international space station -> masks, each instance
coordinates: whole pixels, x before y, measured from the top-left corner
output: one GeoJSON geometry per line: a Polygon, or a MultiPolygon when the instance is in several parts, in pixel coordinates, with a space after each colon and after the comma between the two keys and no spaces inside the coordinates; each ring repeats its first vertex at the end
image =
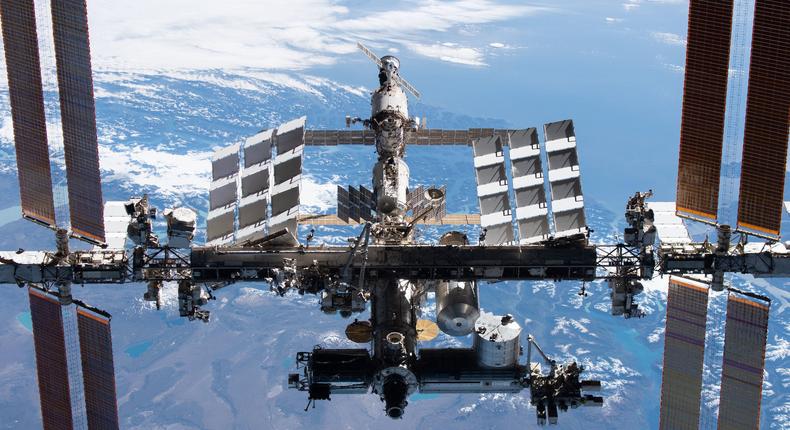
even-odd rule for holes
{"type": "Polygon", "coordinates": [[[627,200],[621,243],[591,244],[586,218],[575,122],[563,119],[537,128],[445,130],[429,128],[408,110],[408,94],[421,95],[400,73],[400,61],[392,56],[379,57],[362,44],[358,46],[377,66],[379,87],[372,93],[370,117],[346,117],[347,130],[310,130],[303,116],[216,151],[213,156],[205,244],[192,243],[199,220],[195,211],[185,207],[165,208],[166,239],[155,234],[151,220],[158,214],[146,195],[107,203],[102,198],[86,2],[77,0],[49,0],[68,191],[68,218],[57,213],[53,192],[39,46],[50,35],[37,33],[34,0],[0,0],[0,9],[23,217],[55,232],[55,250],[0,252],[0,282],[27,288],[30,302],[43,424],[46,429],[119,428],[109,314],[74,297],[70,286],[130,282],[147,284],[144,299],[158,303],[164,282],[177,282],[180,316],[209,322],[208,300],[220,289],[242,282],[265,283],[282,295],[290,291],[319,295],[321,310],[347,317],[370,309],[370,319],[350,323],[345,334],[361,347],[346,349],[315,348],[294,354],[300,371],[286,376],[289,387],[307,393],[308,405],[340,395],[376,395],[388,417],[402,418],[413,393],[528,393],[540,424],[557,423],[558,412],[581,406],[602,406],[601,381],[584,380],[584,367],[575,362],[559,363],[519,326],[517,315],[484,313],[479,306],[480,286],[488,281],[606,280],[611,290],[611,314],[640,317],[638,301],[642,280],[669,276],[660,414],[660,429],[695,429],[699,421],[709,291],[729,290],[718,422],[719,429],[758,428],[770,299],[726,286],[726,273],[741,273],[759,277],[790,277],[790,253],[780,237],[790,114],[790,9],[783,0],[755,0],[737,225],[718,223],[720,179],[725,126],[733,112],[727,110],[734,0],[690,0],[676,202],[650,202],[651,192],[637,192],[627,200]],[[348,145],[373,145],[377,154],[369,184],[338,184],[336,214],[300,213],[301,180],[306,145],[348,145]],[[435,145],[437,151],[452,151],[451,145],[472,146],[480,214],[447,214],[445,185],[411,185],[405,155],[409,145],[435,145]],[[314,231],[324,225],[358,225],[359,232],[345,247],[313,243],[314,231]],[[480,225],[480,236],[472,239],[460,231],[447,231],[435,244],[419,242],[415,233],[423,224],[480,225]],[[420,348],[439,332],[471,339],[471,348],[420,348]],[[694,241],[685,226],[691,222],[715,226],[716,238],[694,241]],[[420,319],[420,306],[431,294],[436,303],[436,321],[420,319]],[[70,238],[89,242],[92,250],[70,251],[70,238]],[[70,384],[82,384],[84,398],[73,398],[70,384]],[[306,238],[299,236],[299,226],[313,226],[306,238]],[[68,346],[79,338],[79,356],[68,346]],[[76,367],[83,378],[72,377],[76,367]]]}

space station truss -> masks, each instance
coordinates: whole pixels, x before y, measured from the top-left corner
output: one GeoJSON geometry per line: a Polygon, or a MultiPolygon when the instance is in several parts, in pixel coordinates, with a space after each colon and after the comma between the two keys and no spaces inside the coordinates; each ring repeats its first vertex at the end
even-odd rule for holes
{"type": "Polygon", "coordinates": [[[212,158],[212,180],[209,193],[209,213],[207,223],[207,245],[211,246],[250,243],[262,240],[271,234],[284,231],[288,234],[280,235],[273,244],[298,245],[296,236],[299,219],[301,177],[303,166],[305,116],[281,125],[277,128],[263,131],[246,139],[244,144],[235,144],[216,151],[212,158]]]}
{"type": "Polygon", "coordinates": [[[733,0],[691,0],[689,8],[688,38],[680,140],[677,198],[677,211],[682,216],[715,224],[717,217],[719,188],[728,79],[733,8],[733,0]]]}
{"type": "Polygon", "coordinates": [[[697,429],[699,424],[705,339],[708,297],[708,290],[705,284],[691,280],[671,277],[669,281],[666,311],[666,324],[659,425],[660,429],[674,430],[697,429]]]}
{"type": "Polygon", "coordinates": [[[732,292],[728,296],[719,409],[718,430],[731,430],[751,428],[759,428],[762,392],[769,313],[769,304],[762,300],[732,292]]]}
{"type": "Polygon", "coordinates": [[[2,22],[3,39],[16,153],[22,212],[24,217],[51,226],[56,225],[52,186],[40,63],[35,18],[35,6],[33,0],[0,1],[0,18],[2,22]]]}
{"type": "Polygon", "coordinates": [[[81,359],[87,420],[89,429],[118,429],[119,425],[111,333],[109,315],[103,314],[84,308],[77,308],[77,317],[81,359]]]}
{"type": "Polygon", "coordinates": [[[783,196],[787,165],[788,131],[790,127],[790,6],[786,0],[755,0],[754,20],[747,100],[738,214],[738,230],[776,240],[780,234],[783,196]]]}
{"type": "Polygon", "coordinates": [[[548,162],[548,175],[551,192],[551,206],[555,228],[554,237],[561,237],[573,236],[587,233],[587,228],[581,184],[581,175],[579,167],[579,159],[576,147],[576,137],[572,120],[565,120],[544,125],[544,129],[548,162]]]}
{"type": "Polygon", "coordinates": [[[29,293],[32,327],[36,356],[36,362],[43,426],[44,430],[63,429],[71,429],[73,425],[72,400],[70,393],[69,374],[63,316],[61,312],[61,305],[57,298],[45,292],[31,287],[29,293]]]}
{"type": "Polygon", "coordinates": [[[481,217],[480,225],[486,232],[485,241],[486,245],[498,245],[509,244],[514,241],[514,234],[512,226],[512,218],[508,187],[508,181],[506,173],[504,150],[501,138],[497,136],[493,136],[479,139],[473,142],[475,177],[477,185],[477,193],[481,217]]]}
{"type": "Polygon", "coordinates": [[[485,229],[485,243],[489,245],[509,244],[515,242],[509,187],[515,199],[515,218],[519,244],[535,244],[555,238],[586,237],[588,229],[586,220],[575,134],[572,120],[565,120],[544,125],[545,149],[548,175],[544,174],[542,150],[536,128],[510,130],[503,139],[498,133],[473,141],[475,174],[481,217],[481,227],[485,229]],[[512,187],[506,175],[504,145],[511,147],[508,152],[512,171],[512,187]],[[546,177],[551,191],[551,211],[553,218],[553,230],[549,222],[549,205],[546,193],[546,177]]]}

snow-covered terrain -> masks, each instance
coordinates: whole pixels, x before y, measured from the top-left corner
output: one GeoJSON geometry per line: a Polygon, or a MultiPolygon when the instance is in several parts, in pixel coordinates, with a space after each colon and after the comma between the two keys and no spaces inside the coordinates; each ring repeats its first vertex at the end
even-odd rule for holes
{"type": "MultiPolygon", "coordinates": [[[[294,370],[295,352],[311,350],[314,345],[352,346],[343,334],[347,319],[321,314],[315,297],[292,295],[281,298],[269,292],[265,284],[238,284],[222,290],[207,308],[213,312],[209,325],[178,318],[173,284],[166,287],[164,309],[158,312],[142,299],[142,284],[75,287],[75,295],[112,313],[120,414],[123,428],[148,429],[447,428],[535,428],[535,417],[526,395],[413,395],[402,422],[386,419],[377,396],[336,396],[305,413],[306,395],[286,389],[286,374],[294,370]]],[[[311,76],[252,72],[218,72],[147,74],[104,71],[96,74],[96,90],[105,198],[112,201],[148,191],[159,209],[177,204],[191,207],[206,215],[210,151],[286,119],[306,115],[311,128],[341,128],[345,114],[365,116],[369,108],[366,90],[311,76]]],[[[578,359],[587,369],[586,377],[603,379],[604,408],[584,408],[561,414],[559,428],[611,429],[657,428],[662,353],[666,280],[647,281],[644,294],[638,298],[647,316],[628,320],[609,315],[608,289],[602,281],[587,285],[588,297],[579,296],[580,282],[506,282],[481,285],[482,308],[495,313],[512,313],[549,353],[561,360],[578,359]]],[[[39,428],[40,424],[32,340],[26,294],[12,285],[0,287],[0,350],[0,429],[39,428]]],[[[771,311],[762,421],[764,428],[777,429],[790,427],[790,313],[786,312],[790,294],[784,281],[734,279],[738,288],[757,289],[775,300],[771,311]]],[[[335,184],[367,184],[375,155],[371,147],[326,147],[306,150],[305,205],[309,211],[332,211],[335,184]]],[[[464,147],[421,147],[407,150],[413,184],[448,184],[448,212],[476,212],[471,149],[464,147]]],[[[0,106],[0,249],[51,249],[51,233],[18,219],[18,194],[15,177],[8,105],[0,106]]],[[[706,377],[704,425],[712,425],[716,403],[716,368],[720,363],[724,295],[711,299],[711,344],[706,377]]],[[[428,117],[432,127],[456,128],[509,126],[501,121],[461,116],[417,103],[411,111],[428,117]]],[[[610,241],[623,228],[622,216],[595,203],[596,195],[589,195],[587,214],[597,242],[610,241]]],[[[319,240],[337,242],[354,233],[351,228],[323,228],[317,232],[319,240]]],[[[459,345],[470,341],[441,335],[429,345],[459,345]]],[[[424,229],[423,238],[436,239],[438,229],[424,229]]],[[[587,171],[606,166],[584,165],[587,171]]]]}

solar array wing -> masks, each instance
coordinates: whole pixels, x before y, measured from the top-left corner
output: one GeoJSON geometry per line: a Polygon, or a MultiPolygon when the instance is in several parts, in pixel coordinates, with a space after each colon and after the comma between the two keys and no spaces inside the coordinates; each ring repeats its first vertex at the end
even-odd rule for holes
{"type": "MultiPolygon", "coordinates": [[[[420,129],[416,131],[409,131],[406,136],[407,145],[456,145],[471,146],[474,141],[484,137],[490,137],[499,136],[506,145],[508,136],[516,130],[506,129],[466,129],[460,130],[438,129],[420,129]]],[[[361,130],[305,130],[305,146],[331,146],[343,144],[375,145],[375,133],[371,130],[365,129],[361,130]]]]}
{"type": "Polygon", "coordinates": [[[347,223],[349,222],[350,212],[350,198],[348,190],[344,187],[339,185],[337,187],[337,217],[341,220],[347,223]]]}
{"type": "Polygon", "coordinates": [[[769,312],[769,306],[765,303],[746,297],[742,297],[732,292],[728,297],[720,398],[719,407],[718,430],[759,429],[760,414],[769,312]]]}
{"type": "Polygon", "coordinates": [[[544,125],[545,141],[545,148],[548,160],[548,175],[551,191],[551,205],[555,229],[555,237],[567,237],[587,233],[587,226],[585,214],[575,132],[572,120],[565,120],[544,125]]]}
{"type": "Polygon", "coordinates": [[[497,136],[477,139],[473,143],[475,174],[481,217],[480,223],[482,228],[486,229],[485,244],[490,245],[498,245],[510,243],[514,241],[511,210],[508,191],[508,183],[506,175],[502,140],[497,136]]]}
{"type": "Polygon", "coordinates": [[[659,423],[659,429],[666,430],[698,429],[699,423],[708,298],[708,291],[704,284],[689,280],[671,277],[668,285],[666,324],[659,423]]]}
{"type": "Polygon", "coordinates": [[[787,157],[788,133],[790,126],[790,4],[785,0],[756,0],[748,88],[738,215],[738,230],[776,240],[780,235],[780,229],[787,157]]]}
{"type": "Polygon", "coordinates": [[[516,218],[519,234],[519,240],[521,244],[527,244],[539,242],[548,238],[550,234],[550,229],[548,219],[548,210],[544,186],[545,180],[543,172],[538,134],[535,128],[517,130],[510,135],[510,155],[516,206],[516,218]]]}
{"type": "Polygon", "coordinates": [[[360,210],[361,196],[359,190],[355,187],[350,185],[348,186],[349,204],[349,218],[351,221],[358,222],[360,221],[360,210]]]}
{"type": "Polygon", "coordinates": [[[29,295],[32,325],[36,357],[36,362],[43,426],[44,430],[65,429],[73,429],[73,422],[66,345],[64,334],[64,327],[60,304],[57,298],[37,289],[29,288],[29,295]]]}
{"type": "Polygon", "coordinates": [[[376,203],[374,199],[374,195],[372,191],[368,189],[363,186],[359,186],[360,206],[359,212],[360,220],[363,221],[371,222],[375,220],[376,203]]]}
{"type": "Polygon", "coordinates": [[[684,244],[691,243],[691,238],[683,220],[676,213],[676,206],[675,202],[647,202],[647,208],[654,211],[654,223],[661,243],[672,244],[684,244]]]}
{"type": "Polygon", "coordinates": [[[115,379],[110,322],[109,316],[100,314],[84,308],[78,307],[77,312],[81,359],[88,429],[118,429],[119,425],[115,379]]]}
{"type": "Polygon", "coordinates": [[[9,91],[21,202],[23,216],[51,226],[56,225],[47,136],[41,73],[35,17],[35,6],[33,0],[1,0],[0,5],[0,12],[9,91]]]}
{"type": "Polygon", "coordinates": [[[60,106],[72,233],[76,236],[97,242],[104,243],[105,239],[102,196],[95,109],[88,28],[87,7],[85,0],[51,0],[55,53],[57,69],[60,106]]]}
{"type": "Polygon", "coordinates": [[[679,156],[677,199],[677,210],[679,215],[710,223],[716,223],[727,91],[733,9],[733,0],[690,0],[689,17],[679,156]]]}
{"type": "Polygon", "coordinates": [[[371,145],[375,144],[375,133],[371,130],[307,130],[305,133],[305,145],[312,146],[332,146],[344,144],[350,144],[371,145]]]}
{"type": "Polygon", "coordinates": [[[408,207],[412,210],[412,213],[416,215],[425,204],[425,191],[423,186],[419,185],[413,189],[409,189],[407,193],[407,203],[408,207]]]}

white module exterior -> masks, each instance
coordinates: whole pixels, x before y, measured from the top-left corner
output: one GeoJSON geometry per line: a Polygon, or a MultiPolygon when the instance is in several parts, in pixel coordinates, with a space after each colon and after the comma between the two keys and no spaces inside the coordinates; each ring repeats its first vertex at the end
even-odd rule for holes
{"type": "Polygon", "coordinates": [[[372,104],[372,117],[374,117],[381,112],[388,111],[397,113],[404,118],[408,118],[407,97],[406,95],[400,87],[396,85],[391,85],[387,87],[379,90],[373,93],[371,102],[372,104]]]}
{"type": "Polygon", "coordinates": [[[510,316],[505,317],[483,312],[477,320],[475,326],[474,348],[477,354],[478,363],[481,367],[496,368],[508,368],[517,366],[520,353],[520,335],[522,330],[519,324],[510,316]]]}
{"type": "Polygon", "coordinates": [[[405,161],[401,158],[392,158],[392,164],[382,161],[378,161],[374,166],[373,175],[375,191],[378,197],[377,205],[377,209],[380,213],[392,216],[395,215],[402,215],[407,210],[408,198],[408,186],[410,174],[409,168],[405,161]]]}

